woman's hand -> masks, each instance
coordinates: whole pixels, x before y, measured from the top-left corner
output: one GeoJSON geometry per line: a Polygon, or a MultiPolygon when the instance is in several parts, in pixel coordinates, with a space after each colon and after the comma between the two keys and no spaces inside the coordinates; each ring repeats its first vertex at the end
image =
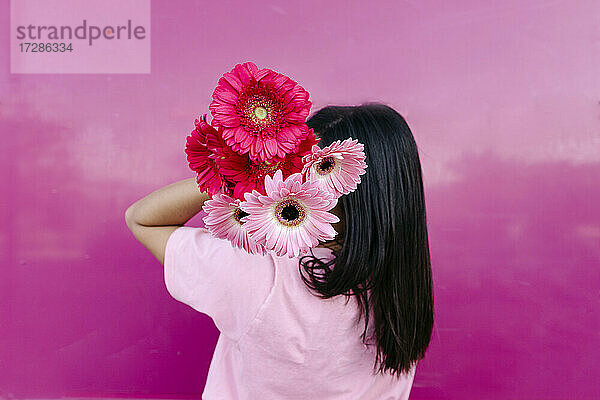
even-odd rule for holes
{"type": "Polygon", "coordinates": [[[160,262],[164,264],[164,254],[167,241],[173,231],[182,226],[202,209],[203,203],[210,198],[207,193],[200,193],[194,178],[188,178],[163,187],[153,192],[131,205],[125,212],[125,219],[128,226],[137,240],[145,246],[160,262]]]}

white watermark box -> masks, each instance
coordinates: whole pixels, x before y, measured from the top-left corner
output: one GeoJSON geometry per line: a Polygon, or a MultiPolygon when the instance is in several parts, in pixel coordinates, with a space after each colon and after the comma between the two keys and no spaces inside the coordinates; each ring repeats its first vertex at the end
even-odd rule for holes
{"type": "Polygon", "coordinates": [[[150,0],[11,0],[10,38],[11,42],[10,59],[12,73],[150,73],[150,0]]]}

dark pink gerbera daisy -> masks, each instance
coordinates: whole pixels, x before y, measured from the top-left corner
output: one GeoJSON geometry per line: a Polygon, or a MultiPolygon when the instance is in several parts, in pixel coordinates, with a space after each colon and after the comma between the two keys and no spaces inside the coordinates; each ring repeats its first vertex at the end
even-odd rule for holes
{"type": "Polygon", "coordinates": [[[206,115],[202,115],[200,120],[195,119],[195,128],[186,139],[186,145],[185,150],[190,169],[197,173],[196,179],[198,186],[201,191],[207,191],[211,196],[222,191],[228,193],[228,185],[224,178],[219,172],[216,166],[212,151],[208,144],[215,146],[218,142],[218,134],[216,130],[206,122],[206,115]]]}
{"type": "Polygon", "coordinates": [[[288,153],[283,159],[276,157],[272,161],[256,162],[252,161],[248,154],[240,154],[230,151],[215,159],[216,163],[220,172],[226,180],[235,184],[233,191],[233,197],[237,199],[243,199],[245,193],[255,190],[262,194],[265,194],[264,182],[266,176],[272,176],[277,170],[281,170],[284,179],[291,175],[302,171],[304,165],[303,160],[303,156],[311,154],[311,148],[319,142],[311,128],[303,140],[299,144],[293,153],[288,153]]]}
{"type": "Polygon", "coordinates": [[[223,138],[233,151],[243,154],[248,153],[251,160],[257,163],[271,161],[278,156],[281,160],[289,153],[293,151],[309,130],[305,122],[311,106],[308,92],[290,78],[269,69],[259,69],[253,62],[235,65],[231,72],[226,73],[219,79],[218,84],[213,93],[213,100],[209,107],[213,116],[213,125],[222,129],[223,138]]]}

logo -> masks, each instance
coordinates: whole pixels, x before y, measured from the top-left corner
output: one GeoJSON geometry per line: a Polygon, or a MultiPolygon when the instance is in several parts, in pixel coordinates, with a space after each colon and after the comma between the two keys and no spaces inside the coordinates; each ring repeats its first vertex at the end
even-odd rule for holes
{"type": "Polygon", "coordinates": [[[150,73],[150,0],[51,0],[11,0],[11,73],[150,73]]]}
{"type": "Polygon", "coordinates": [[[130,39],[142,40],[146,38],[145,26],[132,26],[132,21],[128,20],[126,25],[120,26],[118,25],[101,27],[93,25],[88,26],[88,22],[84,19],[82,24],[74,28],[68,25],[59,27],[51,25],[49,26],[37,26],[33,25],[23,26],[17,26],[17,40],[27,40],[28,42],[39,41],[45,42],[50,41],[60,41],[87,40],[90,47],[95,40],[102,39],[111,40],[130,39]]]}

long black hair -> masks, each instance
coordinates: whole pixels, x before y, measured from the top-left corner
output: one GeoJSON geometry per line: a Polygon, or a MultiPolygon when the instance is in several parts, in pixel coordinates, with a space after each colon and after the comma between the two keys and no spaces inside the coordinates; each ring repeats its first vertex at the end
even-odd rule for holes
{"type": "Polygon", "coordinates": [[[363,342],[376,341],[377,353],[374,368],[375,372],[387,372],[397,375],[408,372],[418,360],[422,359],[430,342],[433,324],[433,301],[432,278],[421,167],[415,140],[404,118],[391,107],[378,103],[368,103],[357,106],[328,106],[321,109],[308,119],[307,123],[321,139],[319,144],[322,148],[336,141],[351,137],[364,144],[367,166],[357,190],[338,199],[344,229],[335,237],[338,245],[333,251],[336,257],[327,263],[310,254],[301,258],[299,268],[305,284],[323,299],[341,295],[356,298],[364,321],[363,342]]]}

